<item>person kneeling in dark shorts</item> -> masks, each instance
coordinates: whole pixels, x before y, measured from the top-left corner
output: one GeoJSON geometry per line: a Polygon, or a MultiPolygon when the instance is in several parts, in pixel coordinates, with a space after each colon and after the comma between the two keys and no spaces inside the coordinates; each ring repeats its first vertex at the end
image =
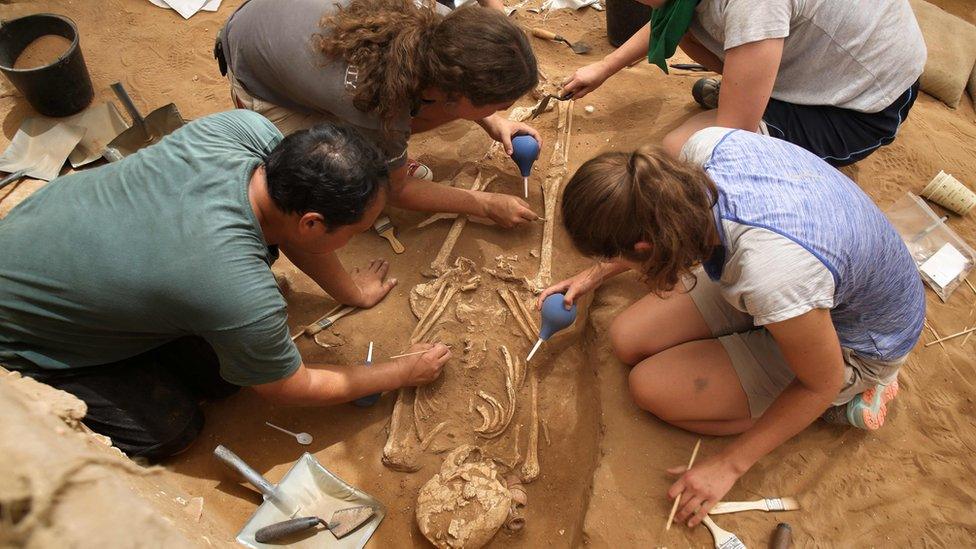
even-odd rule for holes
{"type": "Polygon", "coordinates": [[[245,386],[276,403],[313,406],[343,403],[371,394],[433,382],[451,354],[445,345],[416,345],[423,353],[359,369],[318,363],[307,366],[289,335],[286,304],[270,267],[280,252],[340,303],[363,308],[375,306],[395,285],[385,261],[377,260],[349,274],[335,254],[351,237],[370,228],[386,203],[388,171],[380,150],[353,128],[326,123],[284,137],[267,119],[252,111],[238,110],[197,119],[159,142],[119,162],[57,178],[26,200],[0,221],[0,365],[78,396],[89,408],[83,423],[131,456],[156,460],[184,451],[203,428],[199,400],[226,396],[245,386]]]}

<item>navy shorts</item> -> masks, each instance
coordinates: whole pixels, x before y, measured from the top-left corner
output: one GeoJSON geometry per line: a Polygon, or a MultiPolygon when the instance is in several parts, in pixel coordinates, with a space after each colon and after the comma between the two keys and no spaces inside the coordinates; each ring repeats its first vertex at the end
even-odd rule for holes
{"type": "Polygon", "coordinates": [[[114,445],[132,457],[141,457],[154,461],[173,455],[187,448],[201,431],[205,420],[198,404],[201,400],[225,397],[237,391],[238,387],[223,380],[219,375],[219,362],[211,346],[200,337],[188,336],[136,356],[106,365],[53,370],[19,370],[22,374],[74,395],[86,403],[89,410],[82,422],[94,431],[111,438],[114,445]]]}
{"type": "Polygon", "coordinates": [[[877,113],[864,113],[832,106],[813,106],[792,104],[774,99],[770,100],[763,117],[769,135],[795,144],[812,152],[835,167],[847,166],[863,159],[879,148],[892,142],[917,98],[919,85],[917,81],[887,108],[877,113]]]}

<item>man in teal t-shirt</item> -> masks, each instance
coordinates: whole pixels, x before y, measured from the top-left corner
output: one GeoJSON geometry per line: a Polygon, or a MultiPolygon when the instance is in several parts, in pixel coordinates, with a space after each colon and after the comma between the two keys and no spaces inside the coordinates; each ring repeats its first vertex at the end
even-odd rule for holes
{"type": "Polygon", "coordinates": [[[326,124],[284,138],[266,119],[249,111],[231,111],[196,120],[161,141],[118,163],[56,179],[0,220],[0,364],[80,396],[90,407],[85,422],[131,455],[159,458],[184,449],[203,426],[197,399],[227,394],[237,386],[250,386],[270,399],[296,404],[320,405],[348,401],[368,394],[433,381],[449,354],[445,346],[434,346],[417,361],[392,362],[367,369],[319,365],[307,369],[288,332],[286,306],[270,268],[280,250],[339,302],[369,308],[382,299],[397,282],[386,278],[387,262],[376,261],[355,276],[347,273],[334,253],[356,233],[369,229],[386,202],[387,171],[380,152],[354,129],[326,124]]]}

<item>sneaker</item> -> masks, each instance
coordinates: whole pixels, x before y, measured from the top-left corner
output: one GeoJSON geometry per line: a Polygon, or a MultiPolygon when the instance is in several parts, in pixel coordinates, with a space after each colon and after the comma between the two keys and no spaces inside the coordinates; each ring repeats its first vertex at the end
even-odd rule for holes
{"type": "Polygon", "coordinates": [[[433,174],[431,169],[426,165],[411,159],[409,159],[407,167],[407,174],[411,176],[429,181],[433,181],[433,174]]]}
{"type": "Polygon", "coordinates": [[[822,417],[826,422],[834,424],[845,424],[866,430],[876,430],[882,427],[885,421],[887,413],[887,406],[897,395],[899,388],[897,380],[886,386],[880,384],[857,395],[848,404],[832,407],[822,417]]]}
{"type": "Polygon", "coordinates": [[[717,109],[718,104],[721,80],[714,78],[700,78],[694,85],[692,91],[693,99],[703,108],[707,110],[717,109]]]}

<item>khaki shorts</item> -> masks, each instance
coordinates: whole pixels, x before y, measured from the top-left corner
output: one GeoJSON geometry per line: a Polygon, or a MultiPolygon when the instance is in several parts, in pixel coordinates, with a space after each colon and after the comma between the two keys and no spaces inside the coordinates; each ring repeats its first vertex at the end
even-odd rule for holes
{"type": "MultiPolygon", "coordinates": [[[[689,294],[713,335],[719,340],[729,357],[742,387],[747,396],[752,417],[759,417],[794,379],[794,375],[770,332],[762,327],[756,327],[751,316],[736,309],[721,296],[719,284],[712,280],[699,268],[695,273],[697,283],[689,294]]],[[[845,384],[833,404],[838,405],[845,404],[858,394],[878,384],[888,384],[895,380],[905,357],[896,361],[886,362],[860,357],[848,348],[842,348],[845,365],[845,384]]]]}
{"type": "Polygon", "coordinates": [[[253,111],[262,115],[275,125],[282,134],[286,136],[301,130],[306,129],[325,122],[339,122],[336,118],[318,113],[303,113],[252,97],[235,78],[232,72],[228,68],[227,77],[231,85],[231,98],[236,107],[253,111]]]}
{"type": "MultiPolygon", "coordinates": [[[[237,80],[232,71],[228,68],[227,77],[231,85],[231,98],[236,107],[253,111],[262,115],[275,125],[284,136],[327,122],[339,124],[344,124],[343,120],[330,114],[301,112],[277,105],[251,96],[237,80]]],[[[387,156],[387,166],[391,171],[399,168],[407,162],[407,150],[398,148],[391,151],[379,131],[356,126],[357,130],[368,138],[374,141],[387,156]]]]}

